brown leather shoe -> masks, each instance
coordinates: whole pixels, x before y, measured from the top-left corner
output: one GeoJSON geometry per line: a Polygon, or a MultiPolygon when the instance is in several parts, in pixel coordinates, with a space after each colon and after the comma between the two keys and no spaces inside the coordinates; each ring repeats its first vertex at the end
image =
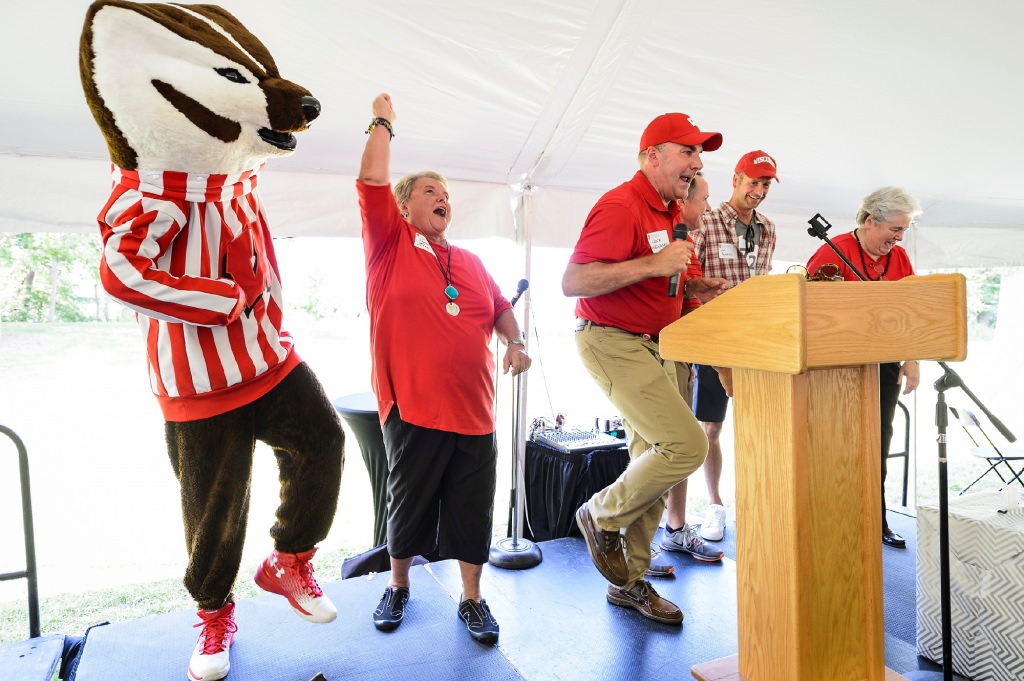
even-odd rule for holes
{"type": "Polygon", "coordinates": [[[649,619],[659,622],[672,625],[678,625],[682,623],[684,616],[680,609],[673,603],[659,596],[653,587],[645,580],[637,582],[631,589],[626,590],[609,585],[607,589],[607,601],[613,605],[632,608],[649,619]]]}
{"type": "Polygon", "coordinates": [[[620,533],[603,530],[593,520],[585,503],[576,511],[576,520],[587,546],[588,552],[595,566],[605,579],[615,586],[623,586],[628,582],[627,572],[620,533]]]}

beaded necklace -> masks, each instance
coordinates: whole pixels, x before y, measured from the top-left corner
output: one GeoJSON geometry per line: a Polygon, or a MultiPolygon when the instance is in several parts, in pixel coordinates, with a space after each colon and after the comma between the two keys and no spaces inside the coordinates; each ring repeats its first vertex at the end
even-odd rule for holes
{"type": "Polygon", "coordinates": [[[891,249],[886,257],[884,268],[879,272],[874,262],[871,263],[871,269],[877,275],[877,279],[872,279],[868,273],[868,265],[864,255],[865,250],[859,239],[858,231],[856,228],[853,234],[858,244],[861,264],[865,275],[869,281],[883,281],[891,263],[892,253],[891,249]]]}

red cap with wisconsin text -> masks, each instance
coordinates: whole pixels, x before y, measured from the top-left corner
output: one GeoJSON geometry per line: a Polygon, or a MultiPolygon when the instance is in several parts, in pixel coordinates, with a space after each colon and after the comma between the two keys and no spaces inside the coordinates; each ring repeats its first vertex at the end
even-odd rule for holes
{"type": "Polygon", "coordinates": [[[742,173],[747,177],[753,178],[768,177],[778,180],[776,163],[773,157],[761,150],[756,150],[745,154],[739,161],[735,169],[735,173],[742,173]]]}

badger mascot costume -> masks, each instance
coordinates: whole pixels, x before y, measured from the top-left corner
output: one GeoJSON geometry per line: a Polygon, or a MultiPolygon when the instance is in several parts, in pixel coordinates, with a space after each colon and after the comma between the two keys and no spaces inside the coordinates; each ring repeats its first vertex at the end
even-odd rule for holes
{"type": "Polygon", "coordinates": [[[200,635],[188,667],[189,680],[223,679],[230,667],[229,650],[235,635],[233,587],[240,566],[248,512],[254,442],[261,440],[272,448],[279,467],[280,503],[270,532],[275,548],[256,571],[255,582],[264,590],[283,595],[302,618],[321,624],[335,619],[336,609],[317,584],[310,560],[330,529],[336,510],[343,460],[344,435],[338,417],[315,376],[296,354],[291,336],[283,329],[281,284],[267,218],[257,190],[259,172],[268,157],[289,155],[297,145],[293,133],[304,130],[319,113],[319,102],[304,88],[282,78],[268,49],[229,13],[214,5],[141,4],[117,0],[98,0],[88,9],[80,46],[80,68],[86,99],[106,140],[112,162],[112,192],[97,218],[103,242],[101,281],[107,293],[135,312],[145,340],[151,386],[162,408],[169,459],[179,483],[188,562],[183,582],[198,606],[200,635]]]}

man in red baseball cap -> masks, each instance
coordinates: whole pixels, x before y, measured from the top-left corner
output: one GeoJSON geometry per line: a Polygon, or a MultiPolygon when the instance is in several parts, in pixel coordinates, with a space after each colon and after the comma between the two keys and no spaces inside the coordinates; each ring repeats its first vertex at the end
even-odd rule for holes
{"type": "Polygon", "coordinates": [[[716,132],[702,132],[688,115],[681,113],[666,113],[651,121],[641,136],[640,147],[641,152],[648,148],[670,142],[682,145],[695,146],[700,145],[703,151],[714,151],[720,148],[723,138],[721,134],[716,132]]]}
{"type": "MultiPolygon", "coordinates": [[[[667,113],[652,120],[641,136],[638,159],[640,168],[632,179],[602,196],[588,216],[562,280],[564,295],[577,297],[575,343],[584,366],[621,415],[629,438],[630,464],[625,474],[586,501],[575,514],[593,563],[609,583],[605,597],[611,604],[636,610],[649,619],[671,625],[681,624],[684,615],[676,605],[660,597],[644,576],[651,562],[650,544],[659,527],[666,492],[702,465],[708,441],[678,389],[675,362],[660,357],[658,338],[660,331],[680,317],[683,287],[670,287],[670,278],[686,271],[694,248],[679,228],[680,206],[702,164],[700,155],[722,146],[721,133],[702,131],[685,113],[667,113]]],[[[706,302],[727,288],[726,281],[709,279],[686,280],[688,294],[706,302]]]]}
{"type": "MultiPolygon", "coordinates": [[[[742,155],[735,168],[732,198],[702,217],[702,229],[693,234],[695,250],[705,276],[725,278],[735,287],[751,277],[769,273],[776,240],[776,230],[773,222],[757,210],[766,197],[773,182],[778,181],[776,160],[761,149],[742,155]]],[[[707,541],[719,541],[724,537],[726,513],[719,489],[722,468],[721,431],[727,410],[729,396],[716,368],[704,365],[694,365],[693,410],[708,438],[709,448],[703,469],[710,502],[700,528],[700,536],[707,541]]],[[[679,537],[689,536],[685,523],[685,495],[680,502],[677,495],[670,494],[664,537],[660,545],[667,550],[684,551],[685,547],[679,537]]],[[[723,376],[729,377],[728,370],[723,370],[723,376]]]]}
{"type": "Polygon", "coordinates": [[[778,181],[777,174],[777,167],[774,158],[765,152],[758,150],[749,152],[741,157],[734,171],[738,174],[742,173],[746,178],[766,178],[778,181]]]}

